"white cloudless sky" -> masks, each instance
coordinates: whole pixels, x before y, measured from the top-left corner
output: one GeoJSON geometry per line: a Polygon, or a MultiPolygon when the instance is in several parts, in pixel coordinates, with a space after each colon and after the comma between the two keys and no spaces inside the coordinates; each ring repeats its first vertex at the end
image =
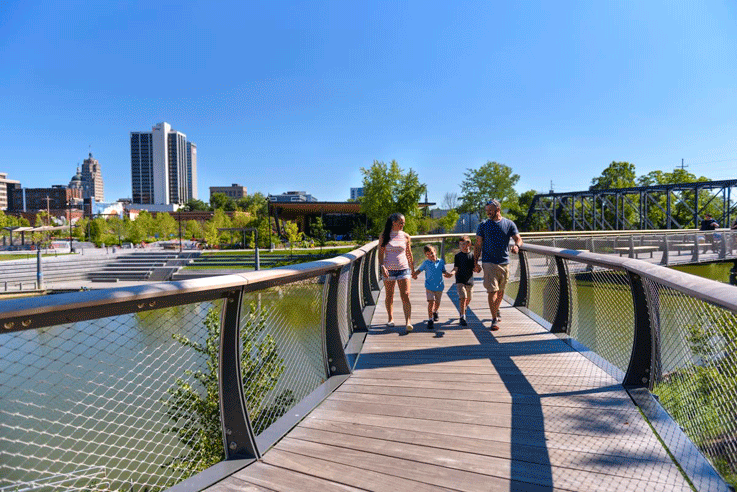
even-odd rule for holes
{"type": "Polygon", "coordinates": [[[129,132],[150,130],[157,122],[166,121],[198,145],[199,198],[209,200],[209,187],[239,183],[251,192],[273,193],[302,189],[325,201],[343,201],[362,180],[361,169],[379,160],[414,169],[428,186],[429,201],[441,202],[446,192],[459,193],[464,172],[494,160],[510,166],[521,177],[516,190],[561,191],[584,190],[612,160],[633,162],[639,175],[658,169],[669,171],[684,162],[692,173],[712,179],[737,178],[737,4],[731,1],[582,1],[469,2],[239,1],[113,2],[63,1],[30,2],[10,0],[0,4],[0,170],[29,188],[67,183],[90,149],[101,164],[107,201],[131,196],[129,132]]]}

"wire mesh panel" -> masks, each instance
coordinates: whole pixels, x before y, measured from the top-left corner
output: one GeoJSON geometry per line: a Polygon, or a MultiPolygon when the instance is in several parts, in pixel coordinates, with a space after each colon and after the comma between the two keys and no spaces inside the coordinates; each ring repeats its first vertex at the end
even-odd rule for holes
{"type": "Polygon", "coordinates": [[[628,366],[634,337],[634,314],[631,290],[629,280],[625,272],[600,269],[592,269],[587,265],[576,262],[568,261],[572,295],[570,336],[574,338],[625,372],[628,366]]]}
{"type": "Polygon", "coordinates": [[[733,485],[737,485],[737,314],[686,295],[658,283],[649,281],[648,286],[651,302],[659,306],[659,340],[661,357],[652,392],[658,396],[661,404],[678,423],[689,437],[711,461],[724,478],[733,485]]]}
{"type": "Polygon", "coordinates": [[[509,257],[509,272],[510,274],[508,282],[505,288],[505,295],[509,297],[513,300],[516,298],[519,290],[519,284],[521,276],[521,269],[518,255],[510,254],[509,257]]]}
{"type": "Polygon", "coordinates": [[[158,490],[172,485],[223,458],[216,390],[213,398],[207,385],[214,376],[210,362],[217,359],[217,346],[211,351],[207,342],[210,331],[219,329],[220,300],[214,303],[206,302],[0,335],[0,487],[22,488],[32,480],[58,488],[89,489],[158,490]]]}
{"type": "Polygon", "coordinates": [[[256,434],[260,434],[327,379],[323,336],[324,300],[328,280],[323,276],[284,285],[245,295],[240,325],[242,344],[241,360],[245,395],[249,414],[256,434]]]}
{"type": "Polygon", "coordinates": [[[344,266],[338,278],[338,295],[337,299],[338,307],[338,325],[342,344],[344,348],[349,340],[352,332],[351,315],[350,291],[351,277],[351,266],[344,266]]]}
{"type": "Polygon", "coordinates": [[[554,257],[532,253],[528,253],[527,257],[530,270],[530,295],[528,308],[533,312],[552,324],[555,320],[559,299],[559,279],[555,259],[554,257]]]}

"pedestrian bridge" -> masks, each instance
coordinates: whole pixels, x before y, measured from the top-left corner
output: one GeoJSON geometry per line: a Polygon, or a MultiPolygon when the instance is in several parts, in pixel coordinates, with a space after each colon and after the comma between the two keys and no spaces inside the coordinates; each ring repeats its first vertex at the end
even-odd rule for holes
{"type": "MultiPolygon", "coordinates": [[[[49,489],[132,490],[600,490],[729,490],[737,469],[737,372],[734,359],[737,340],[736,288],[658,266],[668,248],[641,260],[632,248],[620,256],[617,245],[646,246],[622,237],[528,237],[519,257],[512,254],[511,275],[499,331],[489,332],[490,314],[481,283],[477,281],[466,327],[459,326],[456,292],[449,278],[435,330],[427,330],[423,282],[413,282],[413,332],[387,325],[376,261],[376,242],[337,258],[292,267],[185,281],[0,302],[0,491],[49,489]]],[[[726,231],[710,254],[726,259],[734,258],[734,238],[726,231]]],[[[415,237],[415,247],[432,241],[450,257],[456,240],[440,236],[415,237]]],[[[401,305],[397,298],[394,319],[400,319],[401,305]]]]}

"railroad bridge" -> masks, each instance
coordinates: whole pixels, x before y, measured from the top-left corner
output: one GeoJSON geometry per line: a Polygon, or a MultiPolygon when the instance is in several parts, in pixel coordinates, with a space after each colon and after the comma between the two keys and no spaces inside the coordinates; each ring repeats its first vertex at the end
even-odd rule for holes
{"type": "MultiPolygon", "coordinates": [[[[456,291],[448,278],[435,330],[425,325],[426,303],[421,282],[412,285],[414,331],[388,325],[377,265],[377,242],[329,260],[241,274],[0,302],[0,492],[52,489],[121,490],[539,490],[730,490],[737,468],[737,375],[734,357],[737,340],[737,297],[735,287],[668,269],[673,260],[723,261],[737,259],[737,235],[727,230],[707,239],[696,232],[660,232],[656,234],[563,234],[526,237],[520,255],[514,255],[499,332],[488,331],[491,319],[481,282],[476,282],[466,326],[459,326],[456,291]]],[[[457,236],[415,236],[414,246],[433,243],[450,258],[457,236]]]]}

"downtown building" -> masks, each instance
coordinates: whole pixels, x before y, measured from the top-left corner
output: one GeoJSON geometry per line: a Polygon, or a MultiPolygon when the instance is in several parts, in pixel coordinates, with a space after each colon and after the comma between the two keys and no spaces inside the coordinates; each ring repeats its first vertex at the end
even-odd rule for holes
{"type": "Polygon", "coordinates": [[[173,206],[186,204],[190,199],[197,199],[197,145],[187,141],[185,134],[172,129],[168,123],[163,122],[156,125],[149,132],[130,132],[131,158],[132,198],[133,204],[173,206]]]}

